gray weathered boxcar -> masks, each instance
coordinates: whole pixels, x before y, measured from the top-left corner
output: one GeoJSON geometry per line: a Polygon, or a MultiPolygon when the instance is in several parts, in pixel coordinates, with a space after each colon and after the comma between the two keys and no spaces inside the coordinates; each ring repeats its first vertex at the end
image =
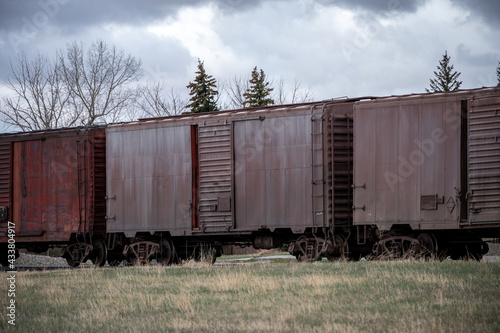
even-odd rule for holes
{"type": "Polygon", "coordinates": [[[299,258],[315,259],[327,254],[330,258],[341,257],[352,222],[352,114],[354,101],[344,100],[202,114],[193,114],[114,125],[107,127],[107,230],[110,234],[110,250],[122,249],[126,257],[132,261],[145,262],[154,258],[168,264],[178,258],[199,257],[200,250],[208,246],[213,257],[220,255],[220,244],[252,244],[257,248],[272,248],[291,242],[290,251],[299,258]]]}
{"type": "Polygon", "coordinates": [[[376,241],[374,250],[376,254],[389,253],[397,256],[424,250],[433,254],[446,255],[456,258],[468,255],[479,259],[487,250],[487,244],[482,242],[481,237],[500,237],[500,87],[453,92],[389,97],[356,102],[354,114],[354,223],[359,245],[372,239],[376,241]]]}
{"type": "Polygon", "coordinates": [[[105,134],[104,127],[39,131],[27,133],[5,134],[0,136],[0,240],[2,264],[6,265],[8,260],[6,248],[10,235],[15,237],[17,249],[26,248],[31,251],[40,252],[45,251],[51,246],[65,246],[64,255],[72,266],[90,258],[98,265],[102,265],[106,262],[105,229],[105,134]]]}

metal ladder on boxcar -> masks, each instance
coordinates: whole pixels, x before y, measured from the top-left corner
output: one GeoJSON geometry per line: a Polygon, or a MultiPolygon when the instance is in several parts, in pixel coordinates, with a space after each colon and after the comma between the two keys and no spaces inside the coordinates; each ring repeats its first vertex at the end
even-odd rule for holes
{"type": "Polygon", "coordinates": [[[323,133],[324,119],[322,114],[318,115],[313,113],[311,117],[311,157],[312,179],[312,202],[313,224],[314,227],[320,227],[324,226],[324,174],[323,153],[324,155],[323,140],[324,140],[323,133]]]}
{"type": "Polygon", "coordinates": [[[79,218],[79,233],[85,233],[87,230],[86,202],[87,182],[86,169],[87,143],[87,139],[82,141],[77,141],[77,183],[79,218]]]}

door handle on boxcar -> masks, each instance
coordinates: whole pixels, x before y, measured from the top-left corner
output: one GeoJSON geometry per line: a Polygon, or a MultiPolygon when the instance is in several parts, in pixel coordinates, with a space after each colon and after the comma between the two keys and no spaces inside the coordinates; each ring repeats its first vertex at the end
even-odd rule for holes
{"type": "Polygon", "coordinates": [[[105,216],[105,219],[108,220],[115,220],[116,222],[116,215],[115,215],[112,217],[105,216]]]}
{"type": "Polygon", "coordinates": [[[111,200],[109,199],[113,200],[116,200],[116,195],[112,196],[114,197],[108,197],[106,194],[105,199],[106,200],[111,200]]]}
{"type": "Polygon", "coordinates": [[[364,205],[360,207],[353,206],[352,209],[354,210],[358,209],[362,209],[364,212],[366,210],[366,206],[364,205]]]}
{"type": "Polygon", "coordinates": [[[359,186],[353,185],[350,186],[353,188],[361,188],[366,189],[366,183],[362,184],[364,185],[357,185],[359,186]]]}

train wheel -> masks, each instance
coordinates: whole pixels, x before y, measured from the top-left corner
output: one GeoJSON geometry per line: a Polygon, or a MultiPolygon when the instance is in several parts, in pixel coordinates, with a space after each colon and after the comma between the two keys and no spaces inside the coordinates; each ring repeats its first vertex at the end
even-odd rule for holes
{"type": "Polygon", "coordinates": [[[95,240],[93,244],[93,248],[91,256],[91,260],[95,266],[96,267],[102,267],[106,263],[107,255],[107,247],[103,240],[95,240]]]}
{"type": "Polygon", "coordinates": [[[67,257],[66,256],[66,260],[69,266],[74,267],[78,267],[80,264],[80,262],[67,257]]]}
{"type": "Polygon", "coordinates": [[[173,242],[169,239],[163,239],[163,240],[161,244],[161,257],[157,260],[159,264],[166,266],[170,265],[174,262],[175,256],[175,248],[173,242]]]}
{"type": "Polygon", "coordinates": [[[349,251],[349,247],[345,237],[342,235],[335,235],[333,241],[334,239],[334,243],[333,245],[336,250],[334,254],[328,255],[327,254],[327,258],[330,262],[335,261],[344,260],[348,259],[349,251]]]}
{"type": "Polygon", "coordinates": [[[419,242],[421,247],[421,251],[420,253],[424,258],[428,259],[432,257],[436,257],[438,253],[438,244],[436,239],[434,235],[432,234],[425,233],[421,233],[417,238],[419,242]]]}
{"type": "Polygon", "coordinates": [[[317,244],[315,240],[308,239],[302,236],[298,238],[293,247],[293,252],[298,262],[311,262],[320,259],[318,257],[317,244]]]}

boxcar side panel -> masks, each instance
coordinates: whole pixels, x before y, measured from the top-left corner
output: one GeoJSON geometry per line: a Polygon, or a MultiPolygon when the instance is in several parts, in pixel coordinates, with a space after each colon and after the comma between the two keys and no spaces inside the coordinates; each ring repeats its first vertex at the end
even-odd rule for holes
{"type": "Polygon", "coordinates": [[[282,227],[302,230],[306,227],[312,226],[311,159],[311,114],[285,117],[238,121],[234,122],[235,195],[236,229],[247,229],[256,230],[265,225],[272,230],[282,227]]]}
{"type": "Polygon", "coordinates": [[[123,232],[130,238],[137,232],[169,231],[174,235],[183,233],[190,229],[191,221],[191,209],[190,205],[192,176],[191,171],[191,142],[189,126],[175,126],[143,124],[139,127],[135,126],[112,127],[107,130],[107,162],[108,184],[107,189],[108,201],[108,217],[107,232],[123,232]]]}
{"type": "Polygon", "coordinates": [[[377,141],[376,110],[375,108],[356,105],[354,115],[354,175],[353,186],[354,190],[353,195],[353,207],[354,213],[353,220],[355,224],[371,224],[376,220],[377,216],[375,201],[376,188],[375,185],[375,166],[377,141]]]}
{"type": "Polygon", "coordinates": [[[398,137],[398,121],[399,109],[397,105],[391,105],[377,108],[376,115],[377,137],[377,145],[375,149],[375,177],[373,186],[377,189],[376,204],[375,210],[376,212],[376,222],[384,223],[387,221],[397,221],[398,194],[399,194],[398,188],[388,181],[389,174],[393,175],[398,173],[398,146],[399,142],[398,137]],[[394,138],[391,140],[384,140],[385,137],[394,138]],[[379,142],[383,142],[382,146],[379,142]]]}
{"type": "Polygon", "coordinates": [[[372,102],[363,102],[356,105],[355,114],[355,166],[354,171],[355,199],[354,206],[355,210],[354,223],[358,225],[376,223],[380,229],[387,230],[393,225],[409,224],[413,229],[446,229],[457,228],[459,223],[458,194],[460,187],[460,123],[461,99],[454,96],[449,98],[437,97],[421,99],[412,98],[397,100],[383,100],[372,102]]]}
{"type": "MultiPolygon", "coordinates": [[[[421,103],[414,105],[407,105],[400,107],[399,112],[398,148],[397,162],[399,170],[396,173],[405,184],[405,193],[400,192],[401,188],[397,187],[397,199],[398,219],[401,221],[407,221],[412,224],[418,223],[420,215],[419,211],[419,207],[415,202],[415,198],[419,198],[421,187],[421,172],[417,172],[408,159],[407,152],[414,152],[412,158],[416,159],[420,153],[418,147],[415,143],[415,138],[420,138],[421,116],[421,103]]],[[[396,178],[390,181],[395,182],[396,178]]]]}

